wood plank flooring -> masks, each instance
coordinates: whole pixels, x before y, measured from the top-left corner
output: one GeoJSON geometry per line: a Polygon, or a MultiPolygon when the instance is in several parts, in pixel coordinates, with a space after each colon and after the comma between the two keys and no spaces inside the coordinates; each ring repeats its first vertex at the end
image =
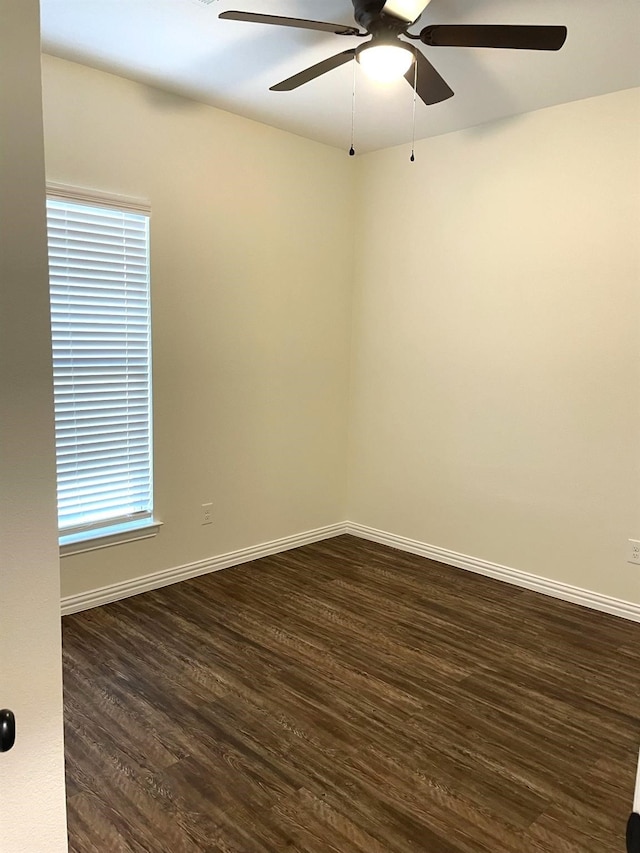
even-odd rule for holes
{"type": "Polygon", "coordinates": [[[640,726],[640,626],[361,540],[343,536],[64,618],[63,632],[70,853],[486,853],[620,853],[632,799],[640,726]]]}

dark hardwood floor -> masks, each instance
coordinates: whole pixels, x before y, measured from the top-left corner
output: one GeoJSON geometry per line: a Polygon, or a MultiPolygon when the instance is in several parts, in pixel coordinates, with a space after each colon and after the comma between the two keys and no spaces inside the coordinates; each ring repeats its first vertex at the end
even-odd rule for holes
{"type": "Polygon", "coordinates": [[[70,850],[74,853],[406,853],[621,853],[624,849],[624,826],[631,806],[640,729],[640,626],[371,543],[344,536],[64,618],[64,663],[70,850]]]}

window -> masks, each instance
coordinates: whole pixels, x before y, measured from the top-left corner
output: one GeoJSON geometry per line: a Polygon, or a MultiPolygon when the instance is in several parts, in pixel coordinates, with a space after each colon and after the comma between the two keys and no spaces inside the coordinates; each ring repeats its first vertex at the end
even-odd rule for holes
{"type": "Polygon", "coordinates": [[[48,195],[47,208],[56,436],[58,514],[61,545],[143,528],[152,522],[150,297],[149,284],[149,211],[57,194],[48,195]]]}

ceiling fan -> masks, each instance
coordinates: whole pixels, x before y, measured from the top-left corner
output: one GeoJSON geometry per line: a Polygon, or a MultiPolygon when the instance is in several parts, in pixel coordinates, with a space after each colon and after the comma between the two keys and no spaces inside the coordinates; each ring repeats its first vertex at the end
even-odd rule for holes
{"type": "Polygon", "coordinates": [[[417,22],[430,0],[352,0],[355,20],[359,27],[318,21],[238,11],[229,11],[219,14],[221,19],[259,23],[329,32],[339,36],[371,38],[360,46],[343,51],[304,70],[271,87],[271,91],[290,91],[356,58],[368,76],[384,81],[405,77],[425,104],[430,105],[441,102],[453,96],[454,92],[422,52],[402,38],[419,41],[430,47],[481,47],[556,51],[560,49],[566,40],[567,28],[563,26],[515,25],[428,25],[416,34],[408,32],[409,27],[417,22]]]}

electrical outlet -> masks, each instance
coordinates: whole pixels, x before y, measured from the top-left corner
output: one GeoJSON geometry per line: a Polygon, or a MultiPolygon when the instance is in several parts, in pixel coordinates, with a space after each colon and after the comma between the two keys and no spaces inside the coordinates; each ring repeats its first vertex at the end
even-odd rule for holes
{"type": "Polygon", "coordinates": [[[208,502],[201,505],[201,525],[207,525],[213,523],[213,506],[212,502],[208,502]]]}
{"type": "Polygon", "coordinates": [[[628,562],[640,565],[640,541],[638,540],[628,539],[628,562]]]}

